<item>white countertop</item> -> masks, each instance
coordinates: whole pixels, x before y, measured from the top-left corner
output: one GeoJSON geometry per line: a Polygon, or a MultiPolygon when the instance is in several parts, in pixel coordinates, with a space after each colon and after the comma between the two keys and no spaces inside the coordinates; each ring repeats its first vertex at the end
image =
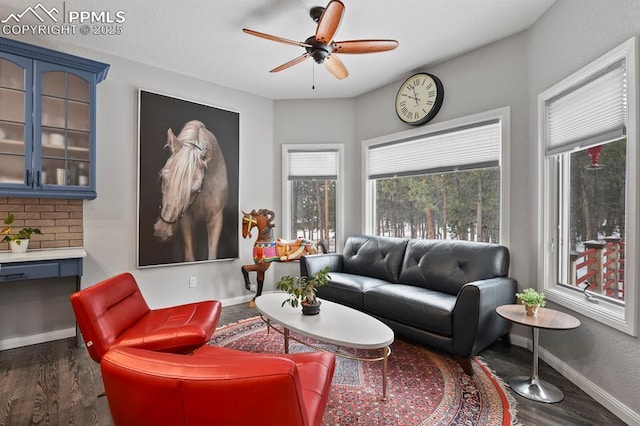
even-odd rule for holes
{"type": "Polygon", "coordinates": [[[83,258],[87,256],[86,251],[81,247],[74,247],[70,248],[37,249],[30,249],[23,253],[13,253],[10,251],[0,251],[0,264],[7,263],[23,262],[49,260],[79,258],[83,258]]]}

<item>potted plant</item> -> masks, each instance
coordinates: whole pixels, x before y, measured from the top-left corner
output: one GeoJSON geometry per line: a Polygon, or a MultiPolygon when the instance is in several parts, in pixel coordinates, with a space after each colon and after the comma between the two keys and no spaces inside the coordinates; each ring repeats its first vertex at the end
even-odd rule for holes
{"type": "Polygon", "coordinates": [[[314,315],[319,313],[320,309],[320,302],[316,296],[317,288],[323,286],[329,281],[330,277],[328,273],[329,268],[327,267],[309,277],[305,276],[296,277],[288,276],[283,277],[275,283],[275,288],[288,293],[290,297],[283,301],[282,306],[288,304],[294,308],[301,304],[304,315],[314,315]]]}
{"type": "Polygon", "coordinates": [[[539,307],[544,307],[546,303],[545,296],[543,292],[538,292],[532,288],[525,288],[522,293],[516,293],[516,297],[520,300],[525,307],[527,315],[531,316],[536,315],[539,307]]]}
{"type": "Polygon", "coordinates": [[[19,253],[26,252],[32,234],[43,234],[39,228],[34,228],[26,227],[17,232],[13,233],[11,226],[14,222],[15,218],[13,214],[9,214],[3,222],[5,226],[0,231],[0,235],[5,235],[1,242],[8,242],[13,253],[19,253]]]}

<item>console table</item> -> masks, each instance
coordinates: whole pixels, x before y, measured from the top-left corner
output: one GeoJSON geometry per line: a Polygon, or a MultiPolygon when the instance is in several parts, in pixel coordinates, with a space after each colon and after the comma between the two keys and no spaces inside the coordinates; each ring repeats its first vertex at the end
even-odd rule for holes
{"type": "Polygon", "coordinates": [[[531,376],[521,376],[512,378],[509,382],[510,387],[520,395],[532,400],[549,403],[561,402],[564,398],[564,395],[560,389],[552,384],[538,378],[538,368],[539,330],[540,328],[552,330],[567,330],[576,328],[580,325],[580,321],[576,318],[570,315],[551,309],[539,308],[537,315],[533,316],[526,315],[525,307],[520,304],[498,306],[496,309],[497,314],[506,319],[512,322],[532,328],[533,363],[531,376]]]}
{"type": "Polygon", "coordinates": [[[9,282],[30,280],[46,278],[57,278],[74,276],[76,281],[76,291],[80,290],[81,286],[81,278],[83,271],[83,259],[87,254],[85,250],[79,246],[75,248],[37,249],[29,250],[24,253],[13,253],[9,251],[4,251],[0,252],[0,284],[9,282]]]}

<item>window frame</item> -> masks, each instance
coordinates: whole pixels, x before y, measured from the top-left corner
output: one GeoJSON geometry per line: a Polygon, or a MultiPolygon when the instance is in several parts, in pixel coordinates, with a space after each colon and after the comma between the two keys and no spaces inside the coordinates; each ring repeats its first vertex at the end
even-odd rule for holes
{"type": "Polygon", "coordinates": [[[430,135],[451,132],[464,128],[496,120],[500,123],[501,135],[501,141],[499,158],[500,180],[500,244],[509,247],[510,241],[510,191],[510,106],[500,108],[442,122],[362,141],[362,180],[364,191],[362,191],[362,220],[363,226],[362,233],[374,235],[375,231],[375,180],[369,178],[370,149],[382,144],[399,143],[406,140],[424,138],[430,135]]]}
{"type": "Polygon", "coordinates": [[[328,144],[316,143],[312,144],[282,144],[282,148],[281,152],[282,158],[282,224],[283,238],[288,239],[292,239],[296,237],[291,234],[289,227],[291,220],[292,199],[291,186],[289,179],[289,172],[288,155],[290,151],[305,151],[314,152],[332,150],[338,151],[338,161],[336,185],[336,198],[335,203],[336,213],[335,248],[337,252],[341,251],[343,244],[344,204],[343,200],[344,192],[344,144],[338,143],[328,143],[328,144]]]}
{"type": "Polygon", "coordinates": [[[539,222],[538,227],[539,231],[538,270],[542,272],[539,285],[547,297],[551,301],[632,336],[637,336],[638,286],[638,252],[640,209],[640,192],[634,183],[640,179],[638,129],[638,88],[637,39],[633,37],[540,94],[538,98],[538,164],[540,169],[538,188],[539,222]],[[558,252],[560,248],[561,226],[567,226],[568,206],[561,202],[562,193],[568,190],[567,166],[569,151],[547,155],[546,150],[547,135],[545,114],[547,101],[582,85],[591,78],[622,59],[626,60],[627,84],[627,115],[626,136],[627,142],[625,228],[626,257],[625,272],[625,299],[624,304],[598,296],[598,303],[589,303],[580,289],[573,289],[559,283],[560,261],[558,252]]]}

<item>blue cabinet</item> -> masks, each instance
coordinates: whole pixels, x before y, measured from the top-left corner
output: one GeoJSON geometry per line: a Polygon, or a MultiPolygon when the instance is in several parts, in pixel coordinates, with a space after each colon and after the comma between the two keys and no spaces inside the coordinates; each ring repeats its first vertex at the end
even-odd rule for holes
{"type": "Polygon", "coordinates": [[[0,196],[73,198],[78,199],[92,199],[96,197],[95,167],[96,145],[96,85],[106,77],[110,65],[7,39],[0,38],[0,196]]]}

